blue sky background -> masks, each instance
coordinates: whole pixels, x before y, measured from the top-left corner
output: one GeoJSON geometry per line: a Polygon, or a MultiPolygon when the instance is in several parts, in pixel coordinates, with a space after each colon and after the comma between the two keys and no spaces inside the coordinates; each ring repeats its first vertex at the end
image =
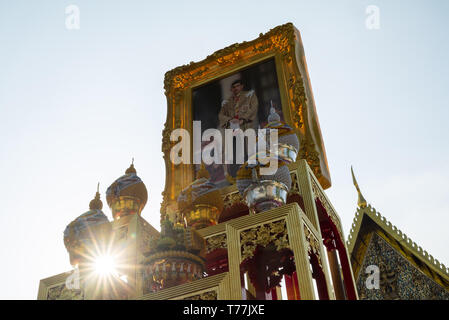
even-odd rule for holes
{"type": "MultiPolygon", "coordinates": [[[[55,1],[0,0],[0,167],[2,171],[0,222],[0,255],[2,280],[0,299],[36,299],[39,279],[71,269],[61,234],[68,223],[87,210],[99,180],[103,201],[105,190],[129,165],[133,156],[138,173],[148,188],[149,200],[142,216],[159,229],[159,211],[165,174],[161,150],[161,133],[166,115],[166,102],[163,90],[163,73],[177,66],[200,60],[217,50],[234,43],[250,40],[278,25],[292,21],[301,32],[333,184],[327,193],[342,219],[347,237],[355,213],[357,196],[349,172],[352,163],[366,199],[395,225],[440,261],[449,265],[448,239],[449,211],[447,182],[449,178],[448,119],[449,82],[448,1],[211,1],[55,1]],[[65,6],[76,4],[80,10],[80,30],[67,30],[65,26],[65,6]],[[365,27],[366,7],[372,4],[380,8],[380,30],[369,30],[365,27]]],[[[104,212],[112,219],[110,212],[104,200],[104,212]]]]}

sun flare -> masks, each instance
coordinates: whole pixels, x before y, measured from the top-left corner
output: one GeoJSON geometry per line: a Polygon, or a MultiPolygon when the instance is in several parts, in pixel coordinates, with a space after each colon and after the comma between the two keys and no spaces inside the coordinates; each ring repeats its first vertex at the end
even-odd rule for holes
{"type": "Polygon", "coordinates": [[[101,276],[108,276],[117,274],[115,259],[112,256],[108,255],[103,255],[96,258],[94,264],[94,268],[96,273],[101,276]]]}

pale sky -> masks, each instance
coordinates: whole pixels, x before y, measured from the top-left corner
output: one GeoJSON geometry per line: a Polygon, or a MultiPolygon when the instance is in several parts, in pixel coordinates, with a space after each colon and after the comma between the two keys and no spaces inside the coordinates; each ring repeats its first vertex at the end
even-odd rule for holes
{"type": "Polygon", "coordinates": [[[1,203],[0,270],[3,276],[0,299],[36,299],[40,279],[71,269],[63,241],[63,230],[68,223],[87,210],[99,181],[105,214],[112,218],[104,196],[105,190],[129,165],[133,156],[138,174],[147,186],[150,197],[142,216],[159,230],[159,212],[165,174],[161,150],[161,134],[166,115],[166,101],[163,89],[164,73],[174,67],[203,59],[213,52],[236,42],[248,41],[278,25],[291,21],[301,33],[333,184],[327,193],[342,220],[346,238],[355,214],[357,197],[349,170],[352,163],[365,198],[384,216],[437,259],[448,265],[449,181],[448,120],[449,82],[448,1],[298,1],[114,1],[60,0],[46,1],[0,0],[0,165],[4,179],[0,186],[1,203]],[[67,30],[65,8],[72,3],[80,8],[80,30],[67,30]],[[380,11],[380,30],[368,30],[365,25],[367,5],[377,5],[380,11]]]}

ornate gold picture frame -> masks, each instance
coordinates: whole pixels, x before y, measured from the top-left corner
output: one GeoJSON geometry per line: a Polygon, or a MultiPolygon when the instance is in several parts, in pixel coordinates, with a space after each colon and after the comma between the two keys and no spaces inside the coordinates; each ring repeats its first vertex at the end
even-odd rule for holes
{"type": "MultiPolygon", "coordinates": [[[[237,43],[217,51],[202,61],[178,67],[166,73],[164,81],[165,92],[167,99],[167,118],[163,132],[162,147],[166,168],[166,179],[161,208],[162,217],[168,209],[177,211],[176,198],[181,190],[194,180],[194,164],[173,164],[170,160],[170,150],[176,142],[170,142],[170,136],[173,129],[183,128],[192,133],[193,110],[192,105],[192,92],[197,88],[210,82],[227,76],[266,60],[271,59],[275,62],[283,114],[285,122],[295,129],[300,142],[300,148],[297,159],[306,159],[324,190],[332,185],[323,141],[317,115],[300,34],[291,22],[277,27],[249,42],[237,43]]],[[[226,194],[235,191],[235,185],[223,189],[222,193],[226,194]]]]}

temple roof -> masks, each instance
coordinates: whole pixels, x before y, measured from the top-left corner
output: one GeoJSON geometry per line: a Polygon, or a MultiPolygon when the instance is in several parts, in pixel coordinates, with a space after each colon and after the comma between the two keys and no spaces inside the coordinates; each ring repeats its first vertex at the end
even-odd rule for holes
{"type": "Polygon", "coordinates": [[[357,277],[359,273],[359,268],[363,261],[364,255],[364,251],[367,245],[366,241],[370,234],[374,232],[380,235],[394,248],[421,271],[441,285],[449,291],[449,269],[416,243],[373,208],[369,205],[363,208],[358,207],[348,238],[347,245],[353,266],[354,276],[357,277]]]}
{"type": "Polygon", "coordinates": [[[444,287],[449,291],[449,269],[412,240],[383,216],[367,203],[361,192],[353,171],[351,166],[353,182],[358,194],[358,208],[351,227],[350,233],[348,237],[347,246],[353,268],[354,276],[357,279],[372,234],[376,233],[389,243],[392,247],[417,268],[422,272],[444,287]]]}

